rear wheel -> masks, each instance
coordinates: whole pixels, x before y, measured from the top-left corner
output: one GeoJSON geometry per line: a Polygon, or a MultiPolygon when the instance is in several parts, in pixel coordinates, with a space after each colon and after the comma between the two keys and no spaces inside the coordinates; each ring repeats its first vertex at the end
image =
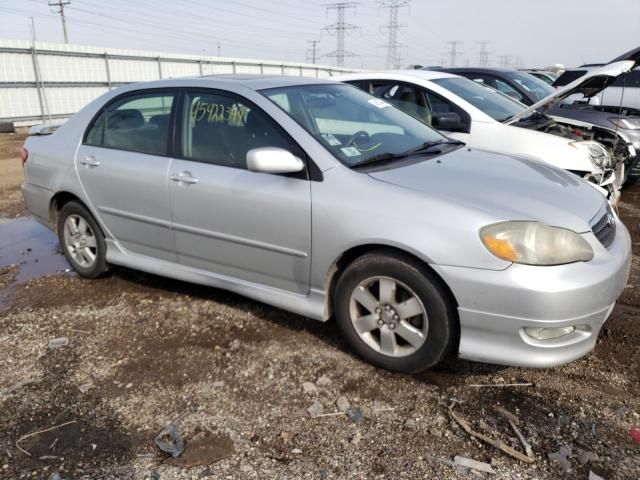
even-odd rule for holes
{"type": "Polygon", "coordinates": [[[83,277],[96,278],[108,270],[106,259],[106,246],[103,234],[94,218],[84,206],[77,202],[72,201],[65,204],[59,213],[57,229],[60,243],[65,256],[74,269],[83,277]]]}
{"type": "Polygon", "coordinates": [[[348,266],[340,277],[336,286],[334,308],[339,327],[356,352],[371,363],[390,370],[404,372],[417,372],[437,364],[448,352],[456,337],[457,318],[454,307],[445,288],[433,273],[404,255],[384,252],[372,252],[361,257],[348,266]]]}

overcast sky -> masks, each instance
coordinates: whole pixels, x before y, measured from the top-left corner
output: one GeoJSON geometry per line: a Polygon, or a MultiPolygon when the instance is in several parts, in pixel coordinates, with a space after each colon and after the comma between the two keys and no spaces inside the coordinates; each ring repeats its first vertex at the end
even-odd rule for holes
{"type": "MultiPolygon", "coordinates": [[[[405,25],[397,39],[407,47],[401,50],[404,64],[445,65],[450,63],[448,41],[459,40],[456,65],[478,64],[480,40],[488,41],[489,63],[498,67],[501,56],[509,56],[510,62],[520,61],[523,66],[538,67],[561,63],[567,66],[607,61],[624,52],[640,45],[640,0],[411,0],[409,7],[399,10],[399,23],[405,25]]],[[[305,61],[309,40],[319,40],[320,55],[336,49],[336,38],[322,28],[336,22],[336,10],[326,13],[325,0],[71,0],[66,9],[70,43],[200,54],[217,54],[219,41],[221,54],[225,56],[296,61],[305,61]]],[[[361,27],[346,36],[346,49],[359,56],[345,59],[347,67],[384,68],[387,51],[381,45],[387,43],[386,32],[380,28],[388,22],[388,10],[382,8],[377,0],[361,0],[354,9],[347,10],[347,22],[361,27]]],[[[63,38],[59,15],[53,14],[47,0],[0,0],[0,38],[30,39],[29,16],[34,16],[38,40],[62,42],[63,38]]],[[[319,63],[334,64],[335,58],[321,57],[319,63]]]]}

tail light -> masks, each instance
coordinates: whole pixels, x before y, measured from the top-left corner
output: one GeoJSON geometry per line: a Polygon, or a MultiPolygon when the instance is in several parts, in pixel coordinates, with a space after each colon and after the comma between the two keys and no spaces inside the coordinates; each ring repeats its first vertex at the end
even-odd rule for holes
{"type": "Polygon", "coordinates": [[[23,147],[21,149],[21,162],[23,166],[23,168],[28,159],[29,152],[23,147]]]}

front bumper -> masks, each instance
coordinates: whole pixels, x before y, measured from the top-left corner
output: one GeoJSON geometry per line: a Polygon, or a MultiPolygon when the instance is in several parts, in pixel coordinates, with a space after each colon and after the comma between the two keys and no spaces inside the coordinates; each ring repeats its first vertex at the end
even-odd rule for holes
{"type": "Polygon", "coordinates": [[[615,302],[627,283],[631,261],[631,239],[623,223],[618,220],[616,239],[607,251],[591,233],[584,235],[594,249],[594,258],[590,261],[550,267],[538,267],[515,264],[502,271],[497,271],[445,266],[433,266],[451,289],[457,301],[461,329],[459,356],[470,360],[525,367],[549,367],[569,362],[585,355],[593,350],[599,331],[613,309],[615,302]],[[536,340],[525,333],[525,328],[552,328],[574,326],[576,330],[558,338],[547,340],[536,340]]]}

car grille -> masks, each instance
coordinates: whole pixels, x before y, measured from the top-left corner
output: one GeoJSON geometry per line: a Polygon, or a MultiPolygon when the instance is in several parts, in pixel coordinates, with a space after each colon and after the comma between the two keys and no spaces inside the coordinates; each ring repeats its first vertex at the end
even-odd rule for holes
{"type": "Polygon", "coordinates": [[[600,219],[598,219],[596,223],[592,225],[592,230],[597,239],[598,239],[605,248],[609,248],[615,239],[616,231],[616,222],[615,217],[609,205],[607,207],[604,213],[600,219]]]}

